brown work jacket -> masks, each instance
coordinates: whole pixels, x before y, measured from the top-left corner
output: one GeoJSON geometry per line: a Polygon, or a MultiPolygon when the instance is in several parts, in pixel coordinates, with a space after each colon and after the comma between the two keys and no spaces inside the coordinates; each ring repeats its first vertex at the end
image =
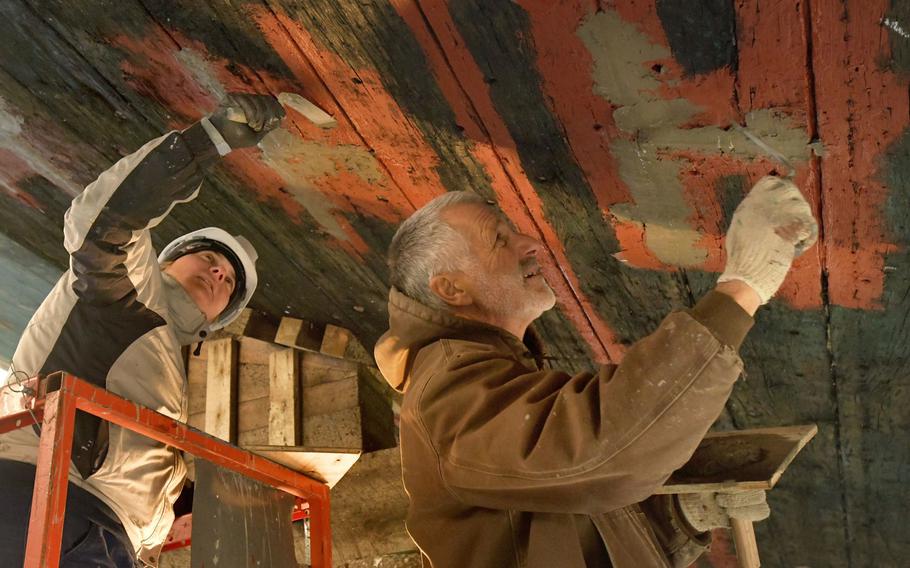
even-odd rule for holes
{"type": "Polygon", "coordinates": [[[393,289],[389,298],[390,329],[376,345],[377,365],[392,387],[404,392],[400,430],[404,484],[410,499],[406,528],[422,552],[425,568],[576,568],[608,566],[626,568],[686,566],[708,541],[681,520],[673,497],[648,498],[689,458],[722,409],[743,366],[736,352],[753,319],[728,297],[713,291],[690,311],[670,314],[656,331],[630,348],[620,365],[573,375],[554,369],[541,369],[525,344],[507,331],[428,308],[393,289]]]}

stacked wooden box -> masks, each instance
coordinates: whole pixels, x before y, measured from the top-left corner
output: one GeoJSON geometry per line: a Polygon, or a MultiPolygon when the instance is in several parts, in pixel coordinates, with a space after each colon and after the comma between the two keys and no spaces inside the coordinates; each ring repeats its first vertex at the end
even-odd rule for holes
{"type": "Polygon", "coordinates": [[[349,331],[331,325],[319,326],[298,319],[286,318],[274,323],[259,314],[248,310],[238,322],[204,342],[199,354],[188,354],[189,406],[189,424],[290,466],[313,473],[333,485],[362,453],[396,446],[396,432],[392,407],[393,393],[372,365],[372,359],[349,331]]]}

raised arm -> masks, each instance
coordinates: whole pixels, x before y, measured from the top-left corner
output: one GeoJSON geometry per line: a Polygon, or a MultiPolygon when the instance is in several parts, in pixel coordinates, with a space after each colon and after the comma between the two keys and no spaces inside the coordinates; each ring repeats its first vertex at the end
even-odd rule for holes
{"type": "Polygon", "coordinates": [[[204,119],[181,132],[171,132],[149,142],[132,154],[123,158],[102,174],[75,199],[65,217],[64,244],[71,257],[71,267],[75,276],[74,289],[82,300],[106,304],[118,301],[134,287],[127,276],[132,259],[127,259],[132,245],[142,238],[149,240],[147,231],[161,222],[176,204],[191,200],[196,196],[206,170],[220,155],[234,149],[253,145],[280,121],[284,111],[273,97],[253,95],[233,95],[230,104],[244,107],[251,124],[231,123],[222,110],[210,119],[204,119]]]}
{"type": "Polygon", "coordinates": [[[686,462],[722,409],[742,366],[735,349],[751,325],[751,318],[728,297],[713,292],[690,313],[671,314],[653,334],[634,344],[619,367],[604,367],[596,374],[585,373],[572,376],[555,371],[530,371],[511,359],[491,358],[491,351],[454,349],[448,372],[431,380],[422,399],[421,413],[427,435],[437,448],[444,476],[454,495],[466,503],[487,507],[556,512],[589,513],[602,512],[635,503],[649,496],[676,469],[686,462]],[[698,320],[704,310],[721,312],[727,322],[725,329],[711,330],[698,320]]]}
{"type": "Polygon", "coordinates": [[[452,349],[447,372],[432,379],[422,399],[421,412],[427,437],[436,445],[445,479],[458,499],[480,506],[559,512],[596,513],[643,501],[689,459],[702,438],[721,412],[742,367],[737,351],[752,322],[751,315],[774,295],[786,275],[794,257],[813,244],[818,230],[809,206],[792,183],[778,178],[763,178],[738,207],[727,236],[728,263],[716,290],[703,298],[690,312],[670,315],[654,333],[635,344],[618,367],[604,367],[596,374],[569,375],[553,371],[532,371],[479,345],[473,351],[452,349]]]}

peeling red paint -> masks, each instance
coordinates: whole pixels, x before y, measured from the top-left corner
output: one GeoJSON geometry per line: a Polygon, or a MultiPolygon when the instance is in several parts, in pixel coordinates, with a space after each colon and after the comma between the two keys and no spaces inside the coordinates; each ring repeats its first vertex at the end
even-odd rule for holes
{"type": "MultiPolygon", "coordinates": [[[[233,152],[224,158],[224,162],[229,171],[250,187],[255,187],[259,197],[264,201],[276,204],[281,207],[289,218],[296,223],[300,224],[300,217],[305,211],[305,207],[290,194],[285,188],[286,182],[279,174],[259,160],[257,149],[248,149],[233,152]]],[[[333,216],[346,232],[347,240],[329,239],[330,243],[360,258],[369,252],[369,247],[350,224],[340,211],[333,216]]]]}
{"type": "MultiPolygon", "coordinates": [[[[613,118],[614,106],[597,92],[592,74],[594,63],[592,56],[576,31],[585,19],[593,14],[598,7],[592,2],[549,2],[545,0],[525,0],[520,3],[529,15],[544,90],[552,104],[553,110],[563,124],[575,158],[584,172],[602,210],[611,221],[621,249],[617,258],[639,268],[668,271],[676,271],[675,267],[664,264],[646,245],[642,224],[616,218],[608,213],[614,205],[630,203],[634,200],[622,179],[610,146],[611,141],[619,138],[634,139],[632,135],[617,128],[613,118]]],[[[666,99],[684,98],[705,109],[690,119],[688,126],[727,124],[736,119],[736,110],[733,101],[733,77],[729,69],[690,79],[684,77],[681,67],[671,58],[652,62],[651,69],[662,81],[659,94],[666,99]]],[[[639,27],[655,44],[668,46],[652,1],[612,7],[631,25],[639,27]]]]}
{"type": "Polygon", "coordinates": [[[473,155],[489,175],[500,206],[521,231],[535,236],[545,243],[548,254],[542,263],[548,281],[554,289],[561,308],[590,347],[596,359],[603,362],[620,360],[624,351],[608,324],[599,317],[595,308],[584,296],[561,241],[545,217],[539,197],[522,169],[515,143],[502,119],[496,111],[482,74],[459,36],[444,3],[438,1],[422,2],[423,11],[411,0],[395,0],[393,5],[411,29],[424,51],[440,87],[468,137],[475,141],[473,155]],[[442,45],[437,44],[424,20],[425,15],[442,45]]]}
{"type": "Polygon", "coordinates": [[[542,88],[552,102],[553,109],[563,125],[575,158],[585,174],[601,208],[606,211],[615,204],[632,201],[628,189],[619,177],[618,169],[609,147],[610,140],[623,135],[615,126],[612,116],[615,107],[602,97],[596,94],[591,72],[594,63],[590,52],[575,32],[583,20],[597,9],[595,2],[554,2],[547,0],[528,0],[520,2],[530,19],[533,41],[538,54],[537,63],[543,82],[542,88]]]}
{"type": "MultiPolygon", "coordinates": [[[[692,165],[680,174],[687,200],[695,213],[690,222],[703,236],[699,244],[709,255],[702,267],[706,271],[720,272],[724,269],[725,257],[723,245],[727,222],[717,189],[718,183],[725,176],[745,176],[745,192],[762,177],[781,166],[767,158],[748,162],[726,156],[674,153],[675,157],[683,157],[692,165]]],[[[823,306],[820,273],[821,268],[817,245],[797,260],[776,297],[786,302],[792,307],[798,309],[817,309],[823,306]]],[[[802,190],[810,204],[818,202],[813,196],[814,185],[810,168],[802,167],[794,181],[802,190]]]]}
{"type": "Polygon", "coordinates": [[[807,2],[763,2],[751,0],[736,3],[737,27],[738,68],[736,84],[739,106],[742,113],[757,109],[770,108],[786,109],[796,124],[807,125],[811,99],[806,85],[807,47],[800,18],[807,2]]]}
{"type": "Polygon", "coordinates": [[[658,259],[650,250],[645,243],[645,233],[644,228],[641,224],[612,218],[612,223],[621,251],[613,256],[619,260],[637,268],[656,270],[674,271],[676,267],[669,267],[658,259]]]}
{"type": "MultiPolygon", "coordinates": [[[[295,86],[266,72],[252,69],[223,59],[210,56],[202,43],[185,37],[177,32],[153,28],[148,35],[138,39],[118,35],[111,42],[129,53],[121,66],[128,75],[128,80],[138,92],[157,100],[166,108],[178,115],[170,123],[171,128],[178,128],[214,110],[218,103],[214,93],[206,91],[176,57],[177,49],[190,49],[201,55],[209,65],[212,74],[226,92],[247,92],[274,93],[285,91],[300,92],[295,86]]],[[[280,176],[261,161],[259,149],[234,151],[224,159],[227,167],[250,187],[260,199],[278,204],[296,222],[304,208],[289,192],[283,190],[285,183],[280,176]]],[[[362,238],[344,217],[341,211],[352,211],[351,204],[338,189],[354,192],[359,187],[364,194],[376,191],[373,186],[354,176],[345,176],[341,179],[329,176],[308,180],[338,211],[332,215],[344,230],[345,238],[339,241],[339,246],[360,257],[369,249],[362,238]]],[[[317,140],[331,146],[339,145],[339,139],[333,132],[319,128],[294,111],[290,111],[283,127],[307,140],[317,140]]],[[[386,207],[375,206],[371,210],[377,217],[390,221],[400,218],[386,207]]],[[[381,190],[386,184],[378,183],[381,190]]]]}
{"type": "Polygon", "coordinates": [[[127,56],[121,63],[121,68],[125,75],[126,81],[140,94],[157,101],[165,108],[178,116],[169,122],[171,127],[176,127],[197,120],[218,105],[213,94],[202,89],[191,75],[175,57],[175,47],[172,39],[162,29],[152,27],[147,35],[138,38],[122,35],[111,38],[112,44],[128,52],[127,56]]]}
{"type": "Polygon", "coordinates": [[[821,163],[826,259],[830,303],[850,308],[879,309],[884,285],[884,255],[897,249],[890,239],[883,218],[883,209],[888,189],[878,179],[881,153],[910,125],[910,102],[907,95],[907,81],[882,68],[882,62],[891,60],[889,32],[880,23],[888,7],[887,0],[868,0],[860,10],[848,10],[846,3],[835,6],[811,4],[813,63],[818,113],[818,130],[826,151],[821,163]]]}
{"type": "MultiPolygon", "coordinates": [[[[780,4],[758,6],[759,2],[737,3],[738,59],[737,87],[740,112],[744,114],[757,109],[774,108],[785,112],[793,124],[805,129],[807,141],[813,134],[814,103],[810,86],[807,81],[807,41],[800,16],[806,9],[804,2],[796,6],[780,4]],[[795,60],[803,63],[783,65],[779,62],[795,60]],[[764,38],[775,38],[765,42],[764,38]]],[[[777,296],[798,309],[817,309],[823,306],[822,277],[825,248],[821,242],[796,261],[777,296]]],[[[799,168],[795,181],[819,218],[821,199],[819,192],[816,158],[810,157],[809,162],[799,168]]],[[[750,170],[750,183],[771,170],[750,170]]],[[[779,170],[781,166],[772,162],[771,165],[779,170]]]]}
{"type": "Polygon", "coordinates": [[[261,162],[256,149],[248,149],[232,152],[223,158],[223,162],[228,170],[246,185],[255,189],[256,193],[263,201],[272,202],[280,206],[292,221],[299,223],[299,217],[305,208],[287,192],[283,190],[285,183],[279,174],[261,162]]]}
{"type": "Polygon", "coordinates": [[[25,160],[18,156],[15,152],[5,148],[0,148],[0,185],[5,186],[8,192],[16,199],[27,206],[40,211],[44,211],[44,205],[33,196],[19,189],[18,184],[25,179],[36,174],[25,160]]]}
{"type": "MultiPolygon", "coordinates": [[[[294,72],[311,79],[318,94],[313,100],[318,104],[325,104],[339,121],[339,128],[346,126],[349,130],[349,142],[369,147],[386,169],[406,201],[390,192],[386,197],[393,200],[402,218],[445,190],[434,168],[437,163],[437,157],[416,127],[412,125],[383,85],[376,71],[371,69],[355,69],[329,50],[319,46],[306,30],[288,14],[253,6],[249,11],[271,46],[294,72]],[[344,101],[343,109],[338,106],[338,101],[344,101]]],[[[369,186],[347,188],[346,193],[363,202],[376,198],[375,189],[369,186]]]]}

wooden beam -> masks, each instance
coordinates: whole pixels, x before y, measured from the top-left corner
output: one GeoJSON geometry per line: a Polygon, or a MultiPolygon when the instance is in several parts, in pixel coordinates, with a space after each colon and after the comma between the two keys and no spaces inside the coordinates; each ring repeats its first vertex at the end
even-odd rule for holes
{"type": "Polygon", "coordinates": [[[266,445],[248,445],[243,449],[256,453],[285,466],[308,475],[327,484],[331,488],[348,472],[361,455],[360,450],[344,448],[301,447],[266,445]]]}
{"type": "Polygon", "coordinates": [[[326,326],[324,335],[319,350],[324,354],[337,357],[344,357],[353,336],[352,332],[344,328],[329,324],[326,326]]]}
{"type": "Polygon", "coordinates": [[[236,417],[235,413],[237,393],[238,350],[236,340],[228,338],[206,342],[207,358],[205,432],[232,443],[236,443],[236,417]]]}
{"type": "Polygon", "coordinates": [[[273,342],[290,347],[296,347],[319,351],[321,347],[325,330],[323,326],[299,319],[287,317],[282,317],[273,342]]]}
{"type": "Polygon", "coordinates": [[[273,318],[269,314],[248,308],[245,308],[237,318],[227,326],[216,332],[217,337],[225,336],[244,337],[250,337],[266,341],[271,341],[275,338],[278,327],[277,318],[273,318]]]}
{"type": "Polygon", "coordinates": [[[269,440],[269,445],[282,446],[291,446],[300,445],[302,436],[301,391],[299,353],[293,349],[287,349],[274,352],[269,356],[269,440]]]}

